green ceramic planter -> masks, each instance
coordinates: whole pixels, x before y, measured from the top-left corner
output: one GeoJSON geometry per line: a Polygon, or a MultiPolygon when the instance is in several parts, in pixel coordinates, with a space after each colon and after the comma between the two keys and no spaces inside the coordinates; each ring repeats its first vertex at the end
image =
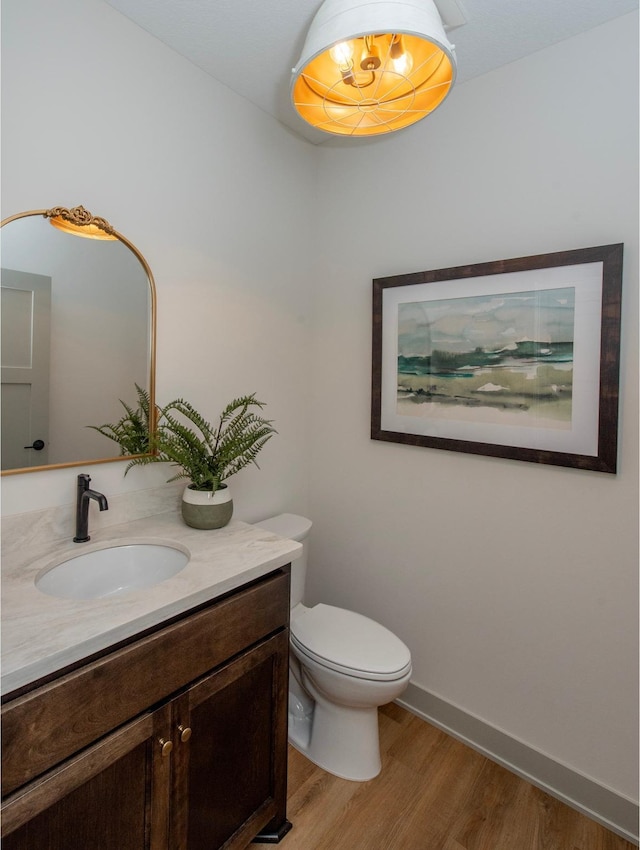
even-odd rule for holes
{"type": "Polygon", "coordinates": [[[233,512],[233,502],[227,486],[223,485],[216,492],[193,490],[189,484],[185,489],[182,499],[182,514],[184,522],[191,527],[199,529],[214,529],[223,527],[230,522],[233,512]]]}

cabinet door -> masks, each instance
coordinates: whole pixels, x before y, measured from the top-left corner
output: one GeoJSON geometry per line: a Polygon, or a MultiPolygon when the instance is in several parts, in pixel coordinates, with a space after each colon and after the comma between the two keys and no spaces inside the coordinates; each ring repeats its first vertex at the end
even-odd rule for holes
{"type": "Polygon", "coordinates": [[[151,714],[147,714],[122,728],[9,797],[2,806],[2,850],[154,850],[164,850],[167,844],[170,777],[170,761],[166,746],[163,757],[161,740],[169,739],[171,730],[170,710],[168,706],[151,714]]]}
{"type": "Polygon", "coordinates": [[[172,850],[207,850],[244,848],[267,824],[274,824],[276,832],[286,821],[287,696],[288,680],[288,632],[285,631],[266,641],[197,683],[173,702],[174,722],[177,731],[173,781],[172,850]],[[181,741],[185,729],[189,729],[186,742],[181,741]]]}

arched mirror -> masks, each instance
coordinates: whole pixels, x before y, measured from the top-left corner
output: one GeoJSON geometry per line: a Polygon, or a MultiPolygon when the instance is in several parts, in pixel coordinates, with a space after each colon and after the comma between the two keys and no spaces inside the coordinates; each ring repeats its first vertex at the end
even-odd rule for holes
{"type": "Polygon", "coordinates": [[[153,426],[155,387],[155,338],[156,304],[154,279],[145,259],[130,241],[116,231],[106,220],[94,216],[82,207],[58,208],[20,213],[0,221],[1,273],[1,420],[2,474],[113,461],[145,451],[146,439],[126,450],[91,426],[115,425],[127,416],[125,405],[137,412],[141,395],[147,398],[153,426]]]}

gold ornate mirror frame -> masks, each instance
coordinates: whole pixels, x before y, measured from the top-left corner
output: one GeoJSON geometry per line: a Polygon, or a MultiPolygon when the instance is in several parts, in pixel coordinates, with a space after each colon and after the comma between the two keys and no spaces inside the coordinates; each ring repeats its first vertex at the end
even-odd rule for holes
{"type": "MultiPolygon", "coordinates": [[[[105,219],[93,215],[82,206],[72,208],[60,207],[22,212],[8,217],[0,221],[0,229],[19,219],[40,216],[48,220],[58,230],[91,239],[119,241],[131,251],[141,265],[149,283],[149,313],[148,317],[149,349],[149,373],[148,377],[149,417],[151,432],[155,427],[155,417],[156,413],[155,398],[156,348],[156,290],[153,274],[145,258],[132,242],[119,232],[105,219]]],[[[19,468],[3,469],[0,473],[3,476],[21,473],[113,462],[142,455],[119,455],[110,457],[85,460],[81,459],[19,468]]]]}

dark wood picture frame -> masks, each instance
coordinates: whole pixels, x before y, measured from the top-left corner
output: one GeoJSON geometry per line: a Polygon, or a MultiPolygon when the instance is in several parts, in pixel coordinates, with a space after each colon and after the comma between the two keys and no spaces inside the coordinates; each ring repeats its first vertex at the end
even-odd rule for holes
{"type": "MultiPolygon", "coordinates": [[[[373,279],[373,311],[371,439],[610,473],[617,472],[618,396],[623,243],[614,244],[373,279]],[[535,410],[551,410],[561,394],[564,411],[557,426],[545,418],[545,428],[536,427],[536,419],[517,417],[528,405],[498,401],[498,397],[517,399],[516,391],[498,382],[506,372],[506,363],[487,364],[488,355],[503,361],[509,348],[509,358],[521,357],[511,375],[524,369],[526,358],[537,379],[539,364],[549,369],[564,369],[571,377],[567,385],[551,384],[554,393],[532,398],[535,410]],[[515,306],[516,324],[509,327],[512,342],[503,349],[469,345],[466,353],[436,352],[439,317],[457,312],[457,328],[464,317],[465,331],[456,338],[459,344],[485,333],[483,311],[497,315],[499,300],[528,302],[521,313],[515,306]],[[568,299],[570,312],[564,311],[572,340],[543,348],[543,341],[524,336],[514,343],[516,331],[535,323],[552,327],[551,300],[566,308],[568,299]],[[458,377],[460,370],[479,370],[492,377],[462,396],[453,395],[446,378],[458,377]],[[452,365],[448,374],[434,367],[432,353],[452,365]],[[404,370],[418,379],[399,387],[399,374],[404,370]],[[503,426],[504,411],[513,407],[511,425],[503,426]],[[399,406],[398,391],[416,407],[399,406]],[[421,327],[423,336],[404,331],[421,327]],[[482,365],[463,365],[465,359],[475,360],[482,365]],[[481,412],[491,421],[478,424],[481,412]],[[416,356],[400,355],[401,346],[416,356]],[[563,344],[567,362],[560,363],[563,344]],[[400,320],[415,311],[411,322],[400,320]],[[552,407],[541,403],[549,398],[552,407]],[[546,366],[545,355],[553,362],[546,366]]],[[[467,371],[464,377],[473,378],[475,373],[467,371]]],[[[559,375],[560,371],[550,371],[544,375],[559,375]]]]}

